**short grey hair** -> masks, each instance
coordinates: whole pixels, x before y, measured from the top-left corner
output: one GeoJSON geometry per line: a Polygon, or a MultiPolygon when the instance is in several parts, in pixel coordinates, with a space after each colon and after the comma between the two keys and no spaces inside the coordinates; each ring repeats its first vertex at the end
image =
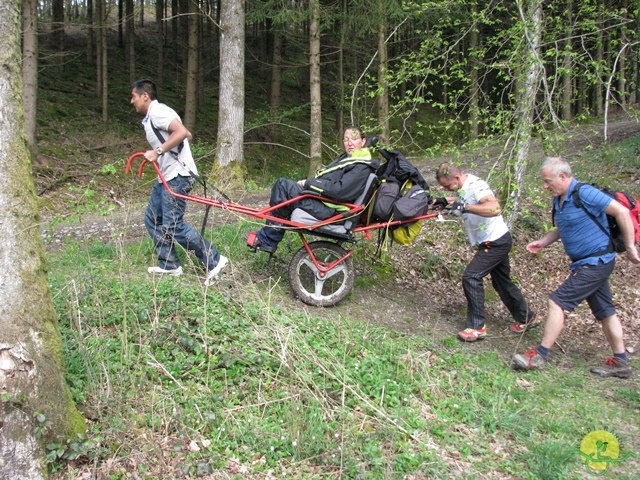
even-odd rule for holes
{"type": "Polygon", "coordinates": [[[572,175],[571,165],[561,157],[546,157],[542,166],[541,170],[549,167],[554,175],[556,177],[563,173],[569,177],[573,176],[572,175]]]}

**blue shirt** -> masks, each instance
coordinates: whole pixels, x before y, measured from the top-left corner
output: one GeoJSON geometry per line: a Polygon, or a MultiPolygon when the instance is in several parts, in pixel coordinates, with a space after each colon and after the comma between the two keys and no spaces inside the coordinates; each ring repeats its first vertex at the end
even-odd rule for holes
{"type": "MultiPolygon", "coordinates": [[[[564,198],[562,209],[560,206],[559,197],[554,197],[555,221],[566,252],[572,260],[571,269],[574,269],[581,265],[596,265],[601,261],[606,264],[615,259],[616,253],[612,252],[594,257],[588,257],[594,253],[605,250],[609,247],[610,239],[593,221],[584,210],[575,204],[573,200],[573,192],[578,181],[573,179],[564,198]]],[[[608,232],[608,226],[605,211],[613,199],[590,185],[584,184],[579,191],[580,199],[583,205],[608,232]]]]}

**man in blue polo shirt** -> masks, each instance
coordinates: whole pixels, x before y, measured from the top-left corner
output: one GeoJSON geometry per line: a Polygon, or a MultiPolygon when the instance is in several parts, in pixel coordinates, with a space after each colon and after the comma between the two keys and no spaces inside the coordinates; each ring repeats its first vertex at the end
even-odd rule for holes
{"type": "MultiPolygon", "coordinates": [[[[513,355],[515,367],[526,370],[544,368],[549,352],[563,329],[565,317],[586,299],[595,318],[601,323],[604,334],[613,352],[613,356],[603,366],[591,368],[591,372],[600,376],[626,378],[631,375],[631,368],[624,345],[622,325],[616,313],[608,280],[615,266],[616,253],[610,249],[610,237],[599,228],[583,209],[574,203],[572,194],[578,182],[573,178],[570,165],[560,157],[550,157],[545,160],[541,170],[543,185],[554,197],[555,220],[557,228],[548,232],[540,239],[527,245],[528,251],[534,254],[558,240],[562,240],[566,252],[572,261],[570,276],[549,296],[547,320],[541,343],[535,348],[523,354],[513,355]]],[[[590,185],[584,185],[579,191],[580,199],[587,210],[607,229],[606,213],[615,217],[622,232],[628,260],[638,264],[640,260],[633,236],[633,226],[627,210],[624,206],[590,185]]]]}

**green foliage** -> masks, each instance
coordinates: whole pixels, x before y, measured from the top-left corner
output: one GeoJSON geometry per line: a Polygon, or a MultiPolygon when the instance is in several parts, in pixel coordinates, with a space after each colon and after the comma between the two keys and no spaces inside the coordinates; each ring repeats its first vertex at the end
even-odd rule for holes
{"type": "MultiPolygon", "coordinates": [[[[291,299],[282,294],[282,263],[263,273],[264,256],[240,265],[233,279],[206,290],[201,286],[202,273],[182,251],[186,274],[179,278],[154,278],[144,273],[153,248],[150,240],[132,246],[69,241],[65,249],[50,256],[51,286],[64,340],[67,379],[73,395],[94,425],[87,435],[50,444],[47,457],[53,469],[121,462],[115,477],[161,478],[153,465],[175,466],[175,476],[207,475],[219,469],[260,478],[278,474],[299,478],[493,478],[582,478],[585,472],[571,453],[593,426],[616,430],[632,451],[640,449],[637,440],[638,389],[611,383],[604,402],[601,388],[584,381],[582,369],[565,373],[552,366],[542,373],[515,374],[505,360],[510,352],[488,353],[462,344],[452,335],[442,338],[403,334],[333,312],[286,308],[291,299]],[[157,461],[122,471],[134,462],[142,444],[157,461]]],[[[514,125],[514,106],[520,91],[523,28],[513,8],[491,2],[474,10],[468,2],[402,2],[386,15],[399,30],[389,39],[397,53],[387,74],[391,89],[393,142],[408,152],[446,153],[467,163],[481,162],[478,151],[502,146],[514,125]],[[468,138],[470,75],[475,60],[482,60],[483,91],[478,113],[482,137],[463,151],[456,148],[468,138]],[[475,29],[483,32],[482,42],[472,49],[465,36],[475,29]]],[[[95,72],[80,48],[56,64],[61,57],[43,54],[39,111],[39,145],[43,158],[73,166],[62,174],[47,166],[36,166],[36,173],[52,176],[70,194],[74,216],[87,212],[108,212],[114,205],[98,186],[100,181],[131,190],[122,173],[124,158],[146,146],[137,116],[128,103],[129,88],[118,72],[110,72],[109,121],[96,126],[100,103],[92,93],[95,72]]],[[[257,186],[270,186],[277,177],[304,178],[308,173],[307,38],[302,34],[307,11],[292,4],[257,2],[246,18],[257,26],[270,18],[275,31],[287,34],[287,59],[282,81],[286,93],[278,110],[266,106],[263,58],[247,69],[246,170],[257,186]]],[[[326,48],[323,90],[325,112],[341,111],[376,132],[376,98],[380,87],[373,69],[365,71],[376,50],[377,16],[348,14],[335,3],[323,10],[324,28],[345,22],[348,38],[336,48],[326,48]],[[337,51],[346,51],[343,93],[334,80],[337,51]]],[[[597,86],[610,75],[609,67],[572,48],[554,50],[557,38],[566,38],[566,24],[549,4],[543,55],[548,65],[558,65],[559,53],[566,52],[573,60],[572,68],[549,69],[545,82],[553,87],[568,70],[587,87],[597,86]]],[[[635,174],[640,148],[636,140],[593,154],[600,182],[615,184],[635,174]]],[[[193,151],[203,174],[213,169],[217,115],[215,100],[200,104],[193,151]]],[[[525,185],[525,195],[534,199],[522,220],[532,232],[548,228],[548,197],[536,178],[525,185]]],[[[464,262],[426,252],[417,268],[420,277],[444,281],[459,277],[464,262]]],[[[536,129],[548,152],[559,152],[570,133],[548,134],[560,99],[544,97],[536,129]]],[[[243,258],[242,232],[256,223],[245,221],[206,232],[233,259],[243,258]]],[[[624,11],[600,11],[590,2],[576,3],[588,41],[596,41],[601,21],[612,21],[624,11]]],[[[357,279],[357,289],[392,279],[398,272],[390,262],[375,262],[357,279]]],[[[181,75],[168,75],[160,90],[161,100],[181,110],[184,86],[181,75]]],[[[325,159],[335,157],[338,119],[330,118],[325,124],[325,159]]],[[[300,247],[299,241],[289,234],[278,251],[283,255],[300,247]]],[[[151,59],[155,46],[140,39],[138,58],[151,59]]],[[[211,98],[218,80],[205,75],[203,89],[211,98]]],[[[633,478],[633,464],[617,467],[618,478],[633,478]]],[[[142,61],[138,76],[153,76],[154,63],[142,61]]],[[[354,2],[351,13],[371,9],[370,2],[354,2]]],[[[122,50],[113,47],[109,61],[122,62],[122,50]]],[[[575,169],[581,180],[590,181],[590,170],[575,169]]],[[[509,186],[513,180],[506,175],[491,180],[509,186]]],[[[46,430],[47,418],[36,416],[41,431],[46,430]]],[[[621,37],[612,36],[610,46],[620,48],[621,37]]],[[[425,235],[427,244],[436,240],[437,230],[425,235]]],[[[460,229],[455,247],[466,242],[460,229]]],[[[322,38],[338,44],[337,37],[326,34],[322,38]]]]}
{"type": "Polygon", "coordinates": [[[54,464],[63,461],[76,461],[82,458],[86,461],[92,461],[94,458],[109,454],[108,450],[102,446],[103,439],[99,436],[94,436],[90,439],[84,434],[79,434],[74,438],[68,439],[63,443],[51,443],[46,446],[47,452],[46,457],[47,463],[54,464]]]}
{"type": "MultiPolygon", "coordinates": [[[[332,318],[320,310],[305,313],[280,307],[281,299],[276,289],[258,288],[250,295],[230,294],[227,283],[205,290],[196,278],[196,267],[187,266],[183,277],[157,279],[143,273],[150,253],[150,241],[139,245],[88,244],[86,248],[69,248],[51,256],[51,283],[64,341],[67,377],[75,401],[92,414],[93,426],[89,434],[48,445],[47,459],[53,471],[66,465],[96,464],[132,455],[142,436],[152,443],[171,437],[174,448],[167,444],[161,448],[181,474],[196,475],[240,465],[260,477],[273,469],[287,470],[292,478],[311,478],[309,472],[341,470],[343,478],[383,478],[388,475],[444,478],[457,475],[457,469],[445,459],[453,457],[467,465],[466,477],[499,475],[521,478],[578,478],[583,471],[574,450],[591,426],[606,421],[606,429],[623,430],[637,404],[637,391],[619,387],[604,406],[599,391],[586,381],[582,369],[562,372],[554,368],[535,374],[515,374],[499,352],[473,351],[452,336],[440,340],[403,333],[340,316],[332,318]]],[[[242,257],[237,239],[247,224],[218,227],[211,233],[215,245],[229,245],[232,258],[242,257]]],[[[383,279],[390,275],[387,264],[381,263],[365,275],[383,279]]],[[[624,479],[625,464],[615,468],[624,479]]],[[[154,472],[137,470],[141,477],[154,472]]]]}

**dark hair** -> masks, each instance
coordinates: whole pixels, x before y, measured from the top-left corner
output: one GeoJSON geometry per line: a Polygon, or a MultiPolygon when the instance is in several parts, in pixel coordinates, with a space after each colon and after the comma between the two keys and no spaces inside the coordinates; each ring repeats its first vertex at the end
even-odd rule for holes
{"type": "Polygon", "coordinates": [[[141,95],[146,92],[151,100],[157,100],[157,88],[154,82],[148,79],[142,79],[136,81],[131,84],[131,88],[135,90],[138,95],[141,95]]]}
{"type": "Polygon", "coordinates": [[[348,126],[343,130],[345,131],[349,130],[356,131],[360,134],[360,138],[366,138],[366,136],[362,128],[358,126],[348,126]]]}
{"type": "Polygon", "coordinates": [[[447,162],[440,164],[436,172],[436,180],[441,180],[439,179],[444,178],[448,180],[452,180],[455,175],[461,173],[460,169],[456,166],[447,162]]]}

